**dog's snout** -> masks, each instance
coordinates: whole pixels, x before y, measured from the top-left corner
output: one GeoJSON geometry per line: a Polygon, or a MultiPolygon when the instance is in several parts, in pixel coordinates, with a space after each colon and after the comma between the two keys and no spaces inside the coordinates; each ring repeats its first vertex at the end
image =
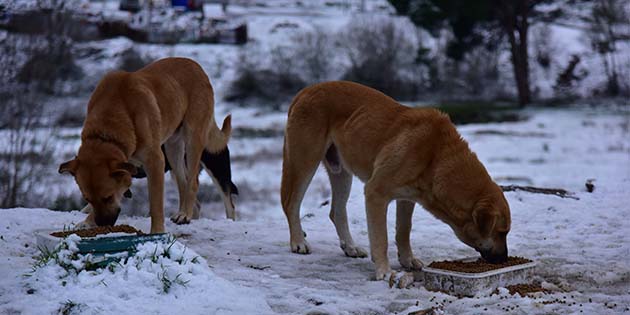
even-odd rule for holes
{"type": "Polygon", "coordinates": [[[487,250],[489,251],[479,251],[483,259],[490,263],[495,264],[505,263],[508,259],[508,255],[507,250],[499,252],[499,253],[494,252],[491,250],[487,250]]]}
{"type": "Polygon", "coordinates": [[[94,212],[94,219],[97,226],[111,226],[115,225],[116,222],[119,214],[120,214],[121,210],[122,209],[118,208],[113,212],[101,213],[97,211],[94,212]]]}

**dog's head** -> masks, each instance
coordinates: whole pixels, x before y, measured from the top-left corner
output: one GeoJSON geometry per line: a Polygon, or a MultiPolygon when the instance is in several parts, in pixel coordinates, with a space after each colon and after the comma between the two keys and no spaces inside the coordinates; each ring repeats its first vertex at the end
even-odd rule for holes
{"type": "Polygon", "coordinates": [[[68,173],[74,176],[75,180],[79,187],[84,199],[94,208],[93,213],[95,221],[98,226],[114,225],[120,212],[120,206],[121,200],[131,184],[132,177],[136,172],[136,167],[115,155],[110,155],[106,152],[101,151],[97,154],[91,154],[90,150],[80,150],[78,156],[74,159],[61,164],[59,168],[59,173],[68,173]]]}
{"type": "Polygon", "coordinates": [[[507,261],[508,255],[507,241],[506,239],[511,227],[511,218],[509,206],[501,190],[498,186],[494,185],[493,191],[490,197],[481,200],[477,202],[470,213],[470,218],[462,225],[454,228],[456,235],[461,241],[477,250],[485,260],[491,263],[501,263],[507,261]]]}

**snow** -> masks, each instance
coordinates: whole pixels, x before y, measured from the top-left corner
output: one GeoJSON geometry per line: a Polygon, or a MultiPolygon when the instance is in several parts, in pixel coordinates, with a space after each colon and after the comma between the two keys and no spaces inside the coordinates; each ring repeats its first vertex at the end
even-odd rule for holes
{"type": "Polygon", "coordinates": [[[34,267],[34,271],[24,273],[17,284],[33,292],[4,311],[13,309],[26,314],[52,313],[71,302],[76,304],[74,310],[81,314],[119,313],[124,314],[170,314],[184,312],[198,312],[202,310],[213,310],[210,314],[270,314],[271,310],[267,304],[262,293],[258,290],[237,285],[216,275],[206,261],[191,249],[177,241],[167,243],[151,242],[138,245],[137,252],[126,260],[94,271],[86,270],[87,263],[93,260],[91,254],[83,255],[77,253],[78,249],[76,243],[80,238],[73,233],[57,249],[57,257],[43,266],[34,267]]]}
{"type": "MultiPolygon", "coordinates": [[[[290,253],[288,228],[279,200],[282,138],[236,138],[231,141],[234,181],[242,190],[237,203],[238,221],[225,220],[221,203],[203,204],[201,218],[188,225],[177,226],[168,221],[166,228],[186,249],[187,260],[198,254],[205,260],[197,266],[178,266],[174,274],[195,270],[187,286],[175,286],[170,293],[161,292],[157,276],[163,271],[154,264],[138,269],[127,263],[127,273],[103,270],[95,273],[84,272],[67,277],[65,288],[57,277],[64,274],[52,265],[37,272],[38,282],[26,276],[36,254],[34,230],[53,229],[81,221],[86,215],[78,212],[55,212],[45,209],[0,209],[0,314],[42,314],[58,311],[69,300],[79,305],[80,313],[223,313],[258,314],[268,312],[282,314],[368,314],[403,313],[437,306],[444,314],[504,314],[507,306],[516,314],[629,314],[630,308],[630,219],[630,114],[626,107],[593,107],[561,109],[535,109],[527,111],[529,121],[459,126],[459,130],[495,179],[502,184],[519,184],[563,188],[575,193],[579,200],[522,192],[506,192],[512,215],[512,229],[508,237],[509,254],[531,258],[538,262],[535,279],[553,293],[529,297],[511,296],[502,289],[499,294],[462,298],[425,290],[419,282],[407,289],[390,289],[386,282],[372,280],[374,268],[370,260],[346,258],[339,247],[334,227],[328,218],[328,206],[320,205],[331,198],[326,172],[318,170],[302,204],[303,225],[313,252],[310,256],[290,253]],[[585,191],[584,182],[593,177],[596,188],[592,194],[585,191]],[[487,130],[511,132],[504,136],[487,130]],[[30,287],[36,289],[34,294],[26,293],[30,287]]],[[[457,240],[450,228],[416,206],[411,239],[415,254],[426,264],[435,260],[465,258],[477,253],[457,240]]],[[[362,182],[355,180],[348,206],[349,225],[357,245],[368,248],[362,182]]],[[[232,109],[235,123],[281,130],[284,120],[280,114],[257,113],[250,109],[232,109]]],[[[394,241],[395,212],[391,205],[388,219],[389,257],[393,268],[399,269],[394,241]]],[[[151,223],[148,218],[122,215],[118,222],[147,231],[151,223]]],[[[229,109],[220,107],[217,111],[223,113],[229,109]]]]}

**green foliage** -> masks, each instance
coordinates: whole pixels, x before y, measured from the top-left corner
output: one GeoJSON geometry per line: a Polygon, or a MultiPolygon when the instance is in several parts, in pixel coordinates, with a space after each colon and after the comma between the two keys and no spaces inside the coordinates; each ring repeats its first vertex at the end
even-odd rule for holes
{"type": "Polygon", "coordinates": [[[164,268],[164,266],[162,266],[162,273],[158,273],[157,275],[158,279],[162,282],[163,286],[163,292],[165,293],[169,293],[170,289],[175,285],[180,285],[184,287],[191,281],[187,280],[186,281],[181,279],[181,274],[176,275],[176,277],[172,279],[170,278],[169,277],[167,272],[164,268]]]}
{"type": "Polygon", "coordinates": [[[38,247],[39,254],[34,257],[35,261],[31,264],[31,271],[28,275],[33,274],[36,270],[45,266],[51,261],[58,259],[58,254],[62,247],[58,247],[53,250],[49,250],[45,247],[38,247]]]}

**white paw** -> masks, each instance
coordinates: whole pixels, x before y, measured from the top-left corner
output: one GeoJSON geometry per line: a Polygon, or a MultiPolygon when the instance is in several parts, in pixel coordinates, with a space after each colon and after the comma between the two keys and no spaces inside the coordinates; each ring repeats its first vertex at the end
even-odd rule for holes
{"type": "Polygon", "coordinates": [[[396,287],[400,289],[403,289],[409,287],[415,280],[413,273],[407,272],[391,272],[390,276],[388,280],[390,289],[391,288],[396,287]]]}
{"type": "Polygon", "coordinates": [[[96,224],[93,222],[83,221],[79,223],[77,223],[74,227],[74,229],[78,230],[85,229],[90,229],[96,227],[96,224]]]}
{"type": "Polygon", "coordinates": [[[422,262],[418,259],[412,256],[408,256],[410,257],[399,257],[399,261],[402,267],[408,270],[413,271],[418,271],[422,270],[423,266],[424,266],[422,262]]]}
{"type": "Polygon", "coordinates": [[[388,280],[390,279],[392,274],[393,274],[393,272],[388,266],[386,267],[380,267],[382,268],[377,267],[375,274],[375,280],[379,281],[382,280],[388,280]]]}
{"type": "Polygon", "coordinates": [[[354,258],[363,258],[367,257],[367,251],[360,247],[355,245],[348,245],[341,243],[341,247],[344,252],[346,256],[354,258]]]}
{"type": "Polygon", "coordinates": [[[180,211],[172,216],[171,217],[171,221],[179,225],[180,224],[188,224],[191,222],[192,216],[193,215],[188,215],[185,213],[180,211]]]}
{"type": "Polygon", "coordinates": [[[306,241],[307,240],[302,240],[301,242],[297,242],[291,241],[291,250],[293,253],[304,254],[310,254],[311,250],[310,251],[310,247],[306,241]]]}

